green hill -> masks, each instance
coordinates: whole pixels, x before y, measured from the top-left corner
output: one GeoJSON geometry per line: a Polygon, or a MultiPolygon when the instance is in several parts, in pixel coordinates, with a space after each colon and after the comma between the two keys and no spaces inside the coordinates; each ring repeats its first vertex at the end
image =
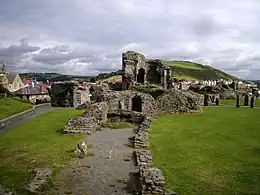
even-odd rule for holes
{"type": "Polygon", "coordinates": [[[85,76],[69,75],[65,75],[57,73],[22,73],[24,74],[20,74],[23,78],[34,79],[36,79],[38,81],[46,82],[46,80],[48,80],[52,82],[61,81],[66,81],[71,80],[76,78],[77,79],[80,81],[88,81],[92,78],[89,76],[85,76]]]}
{"type": "MultiPolygon", "coordinates": [[[[172,71],[172,77],[176,79],[182,80],[217,80],[221,79],[230,80],[228,79],[235,80],[240,80],[240,79],[230,75],[220,70],[213,68],[210,66],[205,66],[197,63],[186,61],[167,61],[166,63],[171,67],[172,71]]],[[[93,80],[95,81],[102,80],[106,80],[110,78],[117,78],[118,75],[122,75],[122,70],[119,70],[114,72],[108,73],[101,73],[96,76],[84,76],[68,75],[64,75],[56,73],[27,73],[21,74],[22,77],[29,78],[36,78],[36,80],[45,82],[46,80],[53,81],[66,81],[74,79],[76,79],[80,81],[89,81],[93,80]]]]}
{"type": "Polygon", "coordinates": [[[210,66],[206,66],[196,63],[188,61],[167,61],[166,63],[171,67],[172,71],[172,77],[177,79],[192,80],[216,80],[221,79],[230,80],[228,79],[235,80],[240,80],[240,79],[230,75],[220,70],[214,68],[210,66]]]}

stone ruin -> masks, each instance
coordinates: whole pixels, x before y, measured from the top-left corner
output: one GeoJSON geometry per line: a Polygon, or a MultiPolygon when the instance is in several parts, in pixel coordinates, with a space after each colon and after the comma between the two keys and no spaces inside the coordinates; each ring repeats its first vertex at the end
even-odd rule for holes
{"type": "Polygon", "coordinates": [[[122,58],[122,67],[123,71],[122,82],[122,89],[125,90],[129,89],[137,83],[155,85],[161,86],[166,89],[168,89],[172,87],[171,71],[170,67],[168,67],[166,63],[161,60],[158,59],[154,60],[147,60],[144,55],[141,54],[133,51],[128,51],[125,53],[123,53],[122,58]]]}
{"type": "Polygon", "coordinates": [[[50,94],[51,98],[51,103],[53,107],[77,107],[86,102],[90,101],[89,90],[90,89],[81,87],[77,84],[68,82],[63,82],[61,83],[55,83],[51,86],[51,90],[50,94]]]}
{"type": "Polygon", "coordinates": [[[146,60],[143,55],[133,52],[127,52],[123,54],[123,64],[124,74],[122,77],[122,83],[123,89],[129,89],[124,91],[102,90],[97,90],[91,101],[87,101],[82,106],[88,110],[80,116],[71,119],[62,130],[66,133],[85,133],[90,134],[94,132],[109,120],[116,121],[124,121],[133,123],[138,126],[134,130],[133,147],[137,149],[135,153],[137,164],[139,168],[139,172],[142,194],[165,194],[164,188],[165,180],[161,171],[152,164],[152,156],[148,150],[148,135],[151,124],[152,117],[161,114],[168,114],[185,113],[202,112],[203,96],[191,91],[181,91],[170,87],[170,76],[171,72],[163,62],[159,60],[146,60]],[[152,85],[156,88],[147,88],[143,89],[141,85],[152,85]]]}
{"type": "Polygon", "coordinates": [[[156,194],[161,195],[165,194],[165,179],[162,172],[152,164],[152,154],[147,150],[149,145],[148,140],[148,135],[152,119],[151,117],[158,114],[173,113],[183,113],[202,112],[202,102],[200,96],[192,92],[184,92],[172,89],[162,94],[156,98],[149,94],[135,91],[108,91],[103,93],[100,101],[93,104],[86,104],[87,111],[81,116],[76,117],[69,121],[64,128],[64,132],[71,133],[86,133],[90,134],[94,132],[109,120],[116,121],[124,121],[133,123],[138,126],[134,131],[135,133],[133,139],[133,147],[137,149],[135,155],[138,167],[139,167],[139,174],[141,185],[141,193],[146,195],[151,194],[156,194]]]}

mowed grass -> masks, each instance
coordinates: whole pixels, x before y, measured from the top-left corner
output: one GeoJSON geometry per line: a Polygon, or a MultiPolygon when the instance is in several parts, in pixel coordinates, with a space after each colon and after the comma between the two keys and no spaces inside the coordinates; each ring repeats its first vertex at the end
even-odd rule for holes
{"type": "Polygon", "coordinates": [[[174,67],[178,67],[190,69],[203,70],[200,66],[201,65],[199,65],[195,63],[183,61],[167,61],[168,66],[174,67]]]}
{"type": "Polygon", "coordinates": [[[126,122],[108,122],[105,124],[101,126],[103,127],[113,129],[122,129],[129,128],[133,128],[133,124],[126,122]]]}
{"type": "Polygon", "coordinates": [[[68,109],[64,108],[51,111],[40,116],[16,128],[1,136],[0,137],[0,182],[4,187],[20,191],[30,180],[32,175],[29,171],[37,167],[51,167],[55,171],[56,171],[63,167],[72,159],[73,155],[72,151],[76,148],[76,144],[82,137],[82,135],[65,135],[61,133],[61,130],[69,119],[74,116],[81,114],[85,110],[68,109]]]}
{"type": "Polygon", "coordinates": [[[27,103],[22,102],[11,98],[0,98],[0,119],[6,118],[10,116],[26,110],[32,108],[32,105],[27,103]]]}
{"type": "Polygon", "coordinates": [[[188,81],[193,80],[197,80],[197,79],[191,76],[185,75],[172,74],[171,76],[173,79],[182,80],[190,80],[188,81]]]}
{"type": "MultiPolygon", "coordinates": [[[[236,100],[234,99],[235,100],[230,99],[226,99],[224,100],[220,100],[220,104],[225,105],[234,105],[235,107],[236,103],[236,100]]],[[[260,99],[255,99],[254,105],[257,107],[260,107],[260,99]]],[[[242,107],[244,104],[244,100],[240,100],[240,102],[239,102],[242,107]]],[[[249,106],[250,104],[250,98],[249,100],[249,106]]]]}
{"type": "Polygon", "coordinates": [[[231,195],[235,194],[244,195],[260,194],[260,113],[260,109],[240,108],[222,108],[211,107],[209,108],[204,108],[204,112],[200,114],[172,115],[164,115],[154,119],[153,118],[151,130],[149,137],[150,147],[153,154],[153,161],[163,172],[167,180],[167,187],[175,190],[178,194],[207,195],[231,195]]]}

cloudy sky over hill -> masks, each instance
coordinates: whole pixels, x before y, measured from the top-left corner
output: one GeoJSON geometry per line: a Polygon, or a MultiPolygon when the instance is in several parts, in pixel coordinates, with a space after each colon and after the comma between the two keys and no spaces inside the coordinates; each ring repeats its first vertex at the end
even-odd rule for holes
{"type": "Polygon", "coordinates": [[[260,79],[260,0],[254,0],[131,0],[46,0],[42,1],[30,0],[0,0],[0,62],[6,61],[12,70],[27,72],[56,72],[68,74],[88,75],[103,72],[115,71],[121,67],[121,53],[128,50],[134,50],[144,53],[147,57],[168,60],[191,60],[203,63],[207,62],[214,67],[221,69],[241,78],[260,79]]]}

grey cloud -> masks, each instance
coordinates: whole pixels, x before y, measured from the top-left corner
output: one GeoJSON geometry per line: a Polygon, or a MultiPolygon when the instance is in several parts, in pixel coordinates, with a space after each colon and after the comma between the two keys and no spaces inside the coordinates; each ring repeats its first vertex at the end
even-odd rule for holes
{"type": "Polygon", "coordinates": [[[257,78],[257,72],[259,61],[259,56],[252,56],[253,51],[259,51],[260,31],[259,25],[260,21],[260,2],[256,0],[245,1],[241,0],[215,0],[211,1],[203,0],[177,0],[172,2],[168,0],[144,0],[140,1],[118,0],[98,0],[94,1],[86,0],[71,1],[67,0],[51,0],[39,1],[29,0],[23,1],[10,0],[1,2],[0,13],[0,43],[1,47],[0,54],[0,61],[4,59],[13,64],[19,69],[38,71],[67,72],[74,71],[78,74],[92,74],[104,71],[115,70],[121,68],[121,52],[131,49],[144,53],[148,58],[161,58],[167,60],[195,60],[202,59],[209,62],[214,67],[229,71],[236,76],[243,76],[257,78]],[[28,37],[30,43],[38,47],[27,46],[23,50],[14,44],[21,37],[28,37]],[[245,73],[244,68],[251,69],[245,73]]]}
{"type": "Polygon", "coordinates": [[[36,51],[40,49],[40,47],[33,46],[29,46],[26,44],[22,44],[20,45],[10,45],[9,47],[5,48],[0,48],[0,56],[5,57],[14,57],[19,56],[24,54],[29,53],[36,51]]]}

